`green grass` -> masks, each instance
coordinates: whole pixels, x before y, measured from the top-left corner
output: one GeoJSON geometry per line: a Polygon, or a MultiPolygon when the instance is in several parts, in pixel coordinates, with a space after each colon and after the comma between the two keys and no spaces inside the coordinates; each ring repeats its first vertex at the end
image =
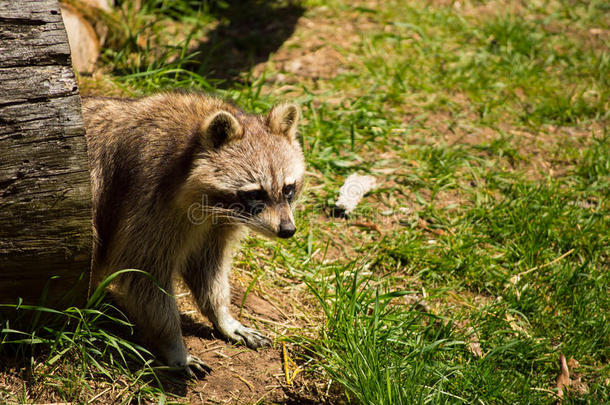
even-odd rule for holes
{"type": "MultiPolygon", "coordinates": [[[[288,98],[302,104],[304,121],[300,131],[311,177],[297,216],[299,232],[294,240],[279,244],[254,237],[247,240],[237,268],[249,267],[266,290],[288,288],[286,277],[297,285],[305,282],[308,303],[318,309],[319,331],[296,331],[289,337],[306,368],[305,380],[330,382],[330,403],[555,403],[560,353],[581,363],[575,371],[588,388],[567,391],[565,403],[609,403],[610,307],[610,136],[608,129],[610,91],[609,4],[603,1],[520,2],[517,9],[505,4],[486,9],[483,1],[460,2],[460,6],[390,1],[377,8],[348,1],[302,2],[306,17],[322,26],[327,20],[339,27],[354,19],[360,28],[353,39],[332,44],[345,60],[345,69],[332,78],[315,80],[281,70],[280,66],[269,62],[262,77],[245,70],[234,82],[215,79],[198,63],[194,45],[218,16],[211,11],[218,4],[183,1],[144,1],[140,11],[124,6],[122,35],[103,54],[104,79],[82,78],[92,92],[103,92],[94,80],[103,80],[126,95],[142,95],[172,87],[217,92],[250,111],[264,112],[275,102],[288,98]],[[327,217],[344,178],[355,171],[376,175],[381,186],[365,198],[354,217],[346,220],[327,217]],[[383,234],[352,226],[357,220],[378,223],[383,234]],[[279,93],[283,84],[272,81],[278,72],[289,78],[294,89],[279,93]],[[268,267],[282,274],[285,281],[277,281],[268,267]],[[480,345],[482,357],[472,350],[473,341],[480,345]]],[[[134,399],[164,398],[162,390],[140,382],[139,373],[152,373],[147,367],[134,372],[99,348],[100,342],[120,351],[122,343],[96,326],[103,313],[71,310],[69,327],[44,331],[45,365],[63,351],[79,361],[57,384],[49,374],[47,385],[62,390],[64,400],[82,399],[86,389],[69,384],[91,380],[90,370],[103,360],[101,375],[109,382],[126,375],[134,399]]],[[[308,53],[307,39],[318,32],[302,29],[291,46],[308,53]]],[[[40,333],[38,328],[19,347],[28,347],[40,333]]]]}
{"type": "Polygon", "coordinates": [[[5,359],[14,359],[14,364],[19,371],[19,377],[23,380],[24,390],[17,393],[0,387],[0,399],[5,403],[34,403],[41,402],[50,397],[64,401],[87,403],[96,399],[103,402],[126,403],[153,401],[164,402],[173,395],[164,393],[162,379],[165,367],[153,366],[153,357],[145,348],[133,343],[133,326],[122,312],[105,299],[104,287],[115,277],[111,276],[96,290],[84,308],[70,307],[62,311],[46,307],[18,304],[1,304],[0,309],[9,316],[0,327],[0,355],[5,359]]]}

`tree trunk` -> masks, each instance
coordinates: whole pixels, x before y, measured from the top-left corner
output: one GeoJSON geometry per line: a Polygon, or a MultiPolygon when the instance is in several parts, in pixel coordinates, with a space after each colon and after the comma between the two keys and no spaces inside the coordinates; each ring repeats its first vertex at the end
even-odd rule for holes
{"type": "Polygon", "coordinates": [[[91,194],[86,145],[79,92],[71,65],[70,51],[57,0],[0,0],[0,304],[16,303],[19,296],[27,303],[39,303],[44,290],[49,289],[46,303],[54,306],[67,305],[65,294],[72,290],[71,303],[81,303],[86,299],[91,256],[91,194]]]}

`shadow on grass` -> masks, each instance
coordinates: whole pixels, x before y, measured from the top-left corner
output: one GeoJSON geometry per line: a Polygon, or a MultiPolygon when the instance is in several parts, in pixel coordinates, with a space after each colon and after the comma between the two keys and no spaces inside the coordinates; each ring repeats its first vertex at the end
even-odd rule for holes
{"type": "Polygon", "coordinates": [[[256,64],[266,61],[293,33],[298,20],[305,10],[297,1],[287,1],[236,0],[225,2],[212,2],[210,13],[219,20],[218,26],[209,33],[206,40],[202,41],[197,47],[198,55],[195,59],[196,63],[191,66],[191,70],[208,78],[224,80],[226,86],[235,81],[240,81],[240,73],[250,71],[256,64]]]}
{"type": "MultiPolygon", "coordinates": [[[[129,324],[115,298],[109,292],[92,308],[81,308],[71,307],[62,311],[40,306],[22,305],[17,309],[12,305],[2,305],[3,314],[0,325],[0,388],[0,402],[4,401],[3,390],[7,389],[38,402],[46,402],[59,396],[63,399],[76,401],[91,395],[91,388],[95,393],[108,384],[115,384],[117,378],[129,382],[130,390],[126,395],[146,399],[154,398],[167,394],[178,397],[185,397],[190,379],[185,373],[162,366],[142,344],[136,328],[129,324]],[[74,390],[73,381],[83,381],[83,387],[74,390]],[[11,388],[11,379],[15,384],[11,388]]],[[[213,329],[197,322],[187,315],[181,315],[181,324],[185,335],[198,337],[207,340],[214,340],[213,329]]],[[[197,378],[205,380],[207,374],[197,372],[197,378]]],[[[101,401],[118,399],[111,397],[100,397],[101,401]]]]}

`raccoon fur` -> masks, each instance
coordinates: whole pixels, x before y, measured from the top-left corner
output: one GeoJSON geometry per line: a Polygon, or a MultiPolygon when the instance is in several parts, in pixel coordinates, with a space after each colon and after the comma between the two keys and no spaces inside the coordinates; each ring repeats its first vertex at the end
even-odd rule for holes
{"type": "Polygon", "coordinates": [[[138,99],[83,98],[83,112],[87,136],[93,198],[93,222],[95,238],[92,272],[92,286],[97,285],[105,276],[122,269],[137,269],[149,272],[152,277],[129,271],[119,277],[116,286],[121,302],[144,342],[169,366],[183,368],[189,373],[205,364],[187,352],[182,338],[179,314],[172,293],[173,275],[180,275],[189,287],[200,310],[227,339],[255,348],[270,345],[270,340],[260,333],[241,324],[229,313],[230,291],[228,277],[234,251],[248,228],[268,237],[290,238],[296,230],[292,213],[294,202],[302,188],[305,166],[302,150],[297,138],[298,107],[291,104],[278,104],[265,116],[249,114],[222,100],[201,94],[172,92],[138,99]]]}

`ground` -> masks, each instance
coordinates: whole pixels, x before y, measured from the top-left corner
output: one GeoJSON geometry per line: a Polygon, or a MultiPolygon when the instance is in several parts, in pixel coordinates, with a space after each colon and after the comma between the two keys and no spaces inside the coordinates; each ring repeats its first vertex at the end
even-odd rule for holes
{"type": "MultiPolygon", "coordinates": [[[[301,104],[303,115],[300,131],[308,166],[307,185],[296,210],[298,233],[289,241],[273,242],[251,234],[237,256],[232,277],[233,311],[244,323],[269,333],[274,347],[255,352],[219,339],[209,323],[197,312],[184,288],[178,288],[186,346],[214,369],[198,380],[175,379],[160,369],[159,381],[143,366],[122,367],[105,356],[93,355],[103,371],[72,346],[48,345],[41,356],[8,361],[0,369],[0,397],[12,402],[157,402],[163,400],[181,403],[551,403],[603,403],[609,401],[609,239],[610,141],[608,137],[610,8],[606,2],[442,1],[357,1],[249,2],[246,7],[220,3],[200,5],[185,0],[172,3],[142,1],[140,10],[124,3],[121,24],[109,38],[97,72],[78,77],[83,95],[136,96],[179,87],[214,92],[229,98],[248,111],[266,112],[273,103],[288,100],[301,104]],[[378,187],[364,198],[356,213],[346,218],[333,216],[333,206],[343,180],[354,171],[375,176],[378,187]],[[74,371],[69,364],[83,364],[83,371],[74,371]],[[79,390],[74,381],[89,385],[79,390]]],[[[131,347],[92,328],[96,341],[131,347]]]]}

